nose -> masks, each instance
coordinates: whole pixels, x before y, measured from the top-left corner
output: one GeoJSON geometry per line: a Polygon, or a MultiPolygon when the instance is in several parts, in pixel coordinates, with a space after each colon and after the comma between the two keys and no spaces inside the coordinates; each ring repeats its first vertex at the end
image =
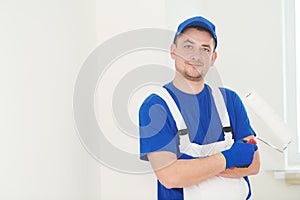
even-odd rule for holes
{"type": "Polygon", "coordinates": [[[200,61],[200,56],[196,55],[192,55],[191,60],[193,61],[197,61],[195,62],[200,61]]]}
{"type": "Polygon", "coordinates": [[[194,61],[199,62],[197,61],[202,61],[204,58],[205,54],[202,48],[197,48],[196,50],[195,48],[191,55],[191,60],[194,61]]]}
{"type": "Polygon", "coordinates": [[[201,52],[198,51],[194,52],[191,56],[191,60],[197,62],[201,61],[203,58],[203,54],[201,52]]]}

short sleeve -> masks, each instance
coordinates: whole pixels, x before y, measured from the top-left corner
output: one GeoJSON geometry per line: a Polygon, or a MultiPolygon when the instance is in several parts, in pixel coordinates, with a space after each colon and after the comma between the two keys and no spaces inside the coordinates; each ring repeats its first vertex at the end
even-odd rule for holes
{"type": "Polygon", "coordinates": [[[144,101],[140,108],[139,113],[139,123],[140,145],[140,158],[143,160],[148,160],[147,154],[151,152],[164,151],[168,151],[173,153],[178,154],[178,138],[176,138],[177,130],[175,122],[171,115],[170,111],[167,106],[163,99],[157,95],[152,94],[144,101]]]}
{"type": "Polygon", "coordinates": [[[247,112],[243,103],[239,96],[234,92],[230,90],[226,89],[227,101],[227,107],[229,111],[230,115],[231,124],[232,124],[234,138],[235,140],[239,140],[251,135],[257,135],[251,126],[250,121],[248,117],[247,112]]]}

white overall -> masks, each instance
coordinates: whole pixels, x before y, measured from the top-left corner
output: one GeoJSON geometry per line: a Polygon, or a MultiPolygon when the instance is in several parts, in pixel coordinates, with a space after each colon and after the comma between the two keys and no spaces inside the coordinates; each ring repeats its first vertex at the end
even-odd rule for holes
{"type": "MultiPolygon", "coordinates": [[[[220,152],[230,148],[233,143],[232,135],[230,127],[230,122],[226,106],[221,91],[217,88],[212,88],[212,93],[216,106],[223,128],[226,127],[230,129],[224,132],[225,140],[217,142],[204,145],[200,145],[195,143],[191,143],[189,137],[188,132],[183,130],[187,130],[187,127],[181,114],[176,104],[171,96],[165,88],[155,93],[163,98],[167,104],[176,123],[176,124],[180,138],[180,144],[179,146],[180,152],[194,157],[206,157],[220,152]]],[[[226,178],[218,176],[215,176],[200,183],[189,187],[183,188],[184,196],[184,200],[245,200],[249,192],[248,185],[244,178],[226,178]]]]}

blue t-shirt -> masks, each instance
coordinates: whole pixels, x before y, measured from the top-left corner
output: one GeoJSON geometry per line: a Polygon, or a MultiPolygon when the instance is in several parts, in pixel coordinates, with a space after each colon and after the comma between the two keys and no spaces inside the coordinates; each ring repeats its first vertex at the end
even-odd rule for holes
{"type": "MultiPolygon", "coordinates": [[[[224,135],[222,130],[222,126],[211,92],[211,88],[205,83],[204,88],[199,94],[187,94],[177,89],[171,82],[164,86],[172,96],[182,115],[188,129],[191,142],[202,145],[224,140],[224,135]]],[[[176,124],[166,103],[162,98],[155,94],[151,94],[143,103],[139,111],[140,147],[140,155],[142,160],[148,160],[147,154],[151,152],[164,151],[174,152],[178,157],[178,159],[186,158],[186,156],[180,156],[179,145],[179,137],[177,133],[177,129],[176,124]]],[[[230,120],[234,141],[239,140],[255,133],[251,127],[246,111],[241,100],[236,93],[228,89],[221,88],[221,91],[224,98],[230,120]]],[[[158,200],[183,200],[183,188],[166,189],[158,180],[158,200]]],[[[250,189],[249,181],[246,176],[245,178],[248,184],[250,189]]]]}

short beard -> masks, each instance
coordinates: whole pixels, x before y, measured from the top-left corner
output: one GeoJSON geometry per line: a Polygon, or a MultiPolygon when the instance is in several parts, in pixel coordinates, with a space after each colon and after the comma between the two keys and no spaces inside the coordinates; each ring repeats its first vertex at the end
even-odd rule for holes
{"type": "Polygon", "coordinates": [[[183,75],[187,80],[196,82],[203,81],[204,80],[204,76],[201,74],[200,74],[197,76],[191,76],[186,73],[183,74],[183,75]]]}

